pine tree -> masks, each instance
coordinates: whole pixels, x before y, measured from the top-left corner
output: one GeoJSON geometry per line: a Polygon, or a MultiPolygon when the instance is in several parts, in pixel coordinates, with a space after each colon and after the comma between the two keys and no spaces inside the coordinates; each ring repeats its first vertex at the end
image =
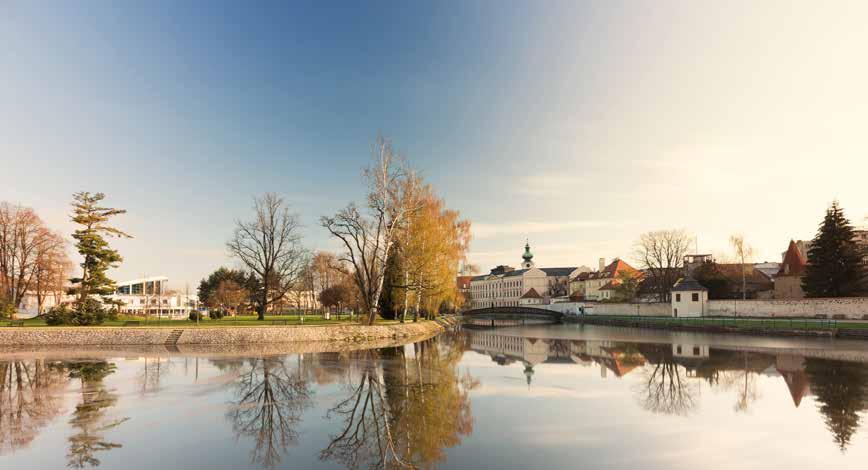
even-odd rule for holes
{"type": "Polygon", "coordinates": [[[853,228],[838,204],[835,200],[827,211],[824,219],[808,251],[808,263],[802,282],[803,289],[808,297],[841,297],[858,295],[861,289],[864,275],[863,259],[860,247],[853,241],[853,228]]]}
{"type": "Polygon", "coordinates": [[[71,279],[72,286],[70,293],[78,296],[77,304],[84,305],[87,299],[92,295],[101,296],[105,302],[108,296],[114,292],[115,288],[114,281],[107,277],[106,271],[111,267],[116,267],[123,259],[116,250],[111,249],[104,236],[112,236],[122,238],[133,238],[120,230],[105,224],[111,217],[126,213],[126,210],[104,207],[98,205],[106,196],[102,193],[79,192],[74,195],[72,221],[82,227],[74,232],[72,236],[76,241],[76,248],[84,260],[81,266],[83,271],[81,277],[71,279]]]}

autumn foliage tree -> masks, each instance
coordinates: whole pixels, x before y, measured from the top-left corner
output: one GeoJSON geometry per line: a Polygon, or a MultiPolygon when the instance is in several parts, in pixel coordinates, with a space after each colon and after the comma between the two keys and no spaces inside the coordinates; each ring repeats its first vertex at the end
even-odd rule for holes
{"type": "Polygon", "coordinates": [[[403,283],[399,280],[392,286],[402,293],[400,300],[402,322],[406,317],[408,310],[412,307],[415,320],[420,312],[435,312],[440,310],[441,305],[455,306],[458,302],[458,294],[457,285],[455,281],[460,263],[465,259],[470,239],[470,222],[460,218],[459,212],[447,208],[444,201],[437,196],[430,185],[419,186],[418,199],[419,209],[411,214],[402,230],[400,240],[400,256],[396,256],[395,261],[403,275],[403,283]]]}
{"type": "Polygon", "coordinates": [[[48,229],[40,217],[30,208],[3,202],[0,206],[0,314],[8,313],[13,315],[17,308],[21,307],[25,296],[29,293],[36,292],[40,312],[42,303],[50,289],[58,284],[55,280],[59,270],[62,277],[68,270],[64,239],[60,235],[48,229]]]}

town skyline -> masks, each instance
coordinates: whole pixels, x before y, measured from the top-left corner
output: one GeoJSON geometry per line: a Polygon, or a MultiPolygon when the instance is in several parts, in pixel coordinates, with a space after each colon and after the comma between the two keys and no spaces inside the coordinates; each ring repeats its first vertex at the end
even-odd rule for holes
{"type": "Polygon", "coordinates": [[[868,191],[861,182],[868,150],[862,138],[868,68],[855,62],[868,38],[860,21],[867,6],[854,2],[829,10],[807,2],[736,5],[662,3],[630,8],[626,2],[600,5],[561,3],[542,11],[518,4],[505,9],[486,2],[456,7],[386,4],[339,10],[326,7],[266,5],[259,12],[229,3],[206,13],[194,8],[157,2],[132,8],[107,5],[86,12],[73,6],[9,2],[0,9],[6,18],[0,36],[9,46],[0,56],[0,66],[9,72],[0,99],[20,105],[0,109],[0,118],[10,137],[0,142],[2,199],[33,208],[51,228],[71,234],[68,200],[75,191],[105,191],[113,205],[129,210],[117,223],[136,237],[113,242],[126,260],[112,275],[119,280],[166,274],[176,288],[195,284],[219,265],[233,266],[224,247],[235,220],[248,215],[253,197],[266,191],[282,193],[301,218],[307,248],[334,251],[340,248],[316,222],[351,201],[360,190],[359,175],[378,132],[390,138],[435,187],[447,203],[473,222],[469,261],[483,272],[500,264],[517,264],[527,238],[541,266],[596,266],[598,258],[632,260],[633,243],[642,232],[683,228],[697,237],[699,252],[729,254],[728,236],[740,232],[756,250],[755,261],[778,262],[790,239],[812,239],[828,203],[837,198],[855,226],[866,223],[868,191]],[[311,40],[325,52],[312,54],[311,40]]]}

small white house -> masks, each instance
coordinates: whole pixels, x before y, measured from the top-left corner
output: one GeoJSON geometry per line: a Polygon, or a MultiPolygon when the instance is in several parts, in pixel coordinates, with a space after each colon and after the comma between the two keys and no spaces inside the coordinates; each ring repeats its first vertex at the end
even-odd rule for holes
{"type": "Polygon", "coordinates": [[[671,291],[671,295],[672,317],[699,317],[704,316],[706,311],[708,302],[708,289],[689,276],[676,282],[671,291]]]}

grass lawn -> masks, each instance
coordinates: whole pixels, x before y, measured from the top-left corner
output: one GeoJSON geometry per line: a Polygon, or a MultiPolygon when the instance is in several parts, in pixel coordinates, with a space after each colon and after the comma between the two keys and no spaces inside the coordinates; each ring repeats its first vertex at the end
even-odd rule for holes
{"type": "Polygon", "coordinates": [[[743,328],[777,329],[784,330],[818,330],[841,329],[857,329],[868,328],[868,322],[862,321],[824,319],[770,318],[746,318],[724,317],[680,318],[660,317],[610,316],[595,315],[588,318],[598,318],[604,320],[616,320],[637,321],[658,324],[666,326],[687,326],[692,325],[743,328]]]}
{"type": "MultiPolygon", "coordinates": [[[[144,317],[120,315],[117,320],[103,322],[102,327],[115,327],[124,326],[126,322],[131,321],[139,322],[139,324],[130,327],[156,327],[179,328],[214,327],[244,327],[283,326],[284,320],[289,325],[304,325],[311,326],[334,325],[347,325],[358,324],[358,316],[353,316],[351,320],[348,314],[339,316],[333,314],[330,320],[325,320],[319,315],[305,315],[302,323],[302,315],[267,315],[264,321],[258,321],[255,315],[228,317],[218,320],[202,319],[199,323],[185,319],[172,320],[164,318],[159,320],[150,316],[146,321],[144,317]],[[274,321],[281,322],[274,325],[274,321]]],[[[38,317],[23,320],[23,327],[46,327],[44,320],[38,317]]],[[[397,320],[385,320],[378,318],[375,324],[380,325],[397,324],[397,320]]],[[[10,320],[0,320],[0,327],[10,326],[10,320]]]]}

